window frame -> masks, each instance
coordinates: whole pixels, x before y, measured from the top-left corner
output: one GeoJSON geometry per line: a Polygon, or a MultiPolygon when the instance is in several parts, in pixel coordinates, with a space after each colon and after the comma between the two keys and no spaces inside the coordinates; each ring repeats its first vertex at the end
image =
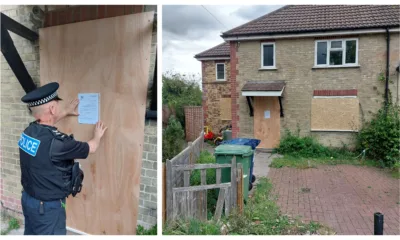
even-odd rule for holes
{"type": "Polygon", "coordinates": [[[265,42],[261,43],[261,69],[276,69],[276,47],[275,42],[265,42]],[[273,66],[264,66],[264,48],[265,45],[272,45],[273,47],[273,66]]]}
{"type": "Polygon", "coordinates": [[[215,63],[215,67],[216,81],[226,81],[226,68],[225,63],[215,63]],[[224,78],[222,79],[218,79],[218,65],[223,65],[224,67],[224,78]]]}
{"type": "Polygon", "coordinates": [[[333,39],[319,40],[315,40],[314,61],[314,67],[316,68],[321,67],[325,68],[346,67],[357,67],[359,66],[358,62],[359,44],[358,38],[344,38],[342,39],[333,39]],[[348,41],[356,41],[356,46],[355,63],[346,63],[346,54],[347,46],[346,42],[348,41]],[[326,64],[318,64],[317,61],[318,53],[318,49],[317,47],[319,42],[326,42],[327,44],[327,49],[326,64]],[[342,49],[342,64],[340,65],[330,65],[330,54],[331,50],[334,51],[341,51],[335,49],[342,49]],[[342,47],[340,48],[331,48],[331,43],[335,41],[342,41],[342,47]]]}

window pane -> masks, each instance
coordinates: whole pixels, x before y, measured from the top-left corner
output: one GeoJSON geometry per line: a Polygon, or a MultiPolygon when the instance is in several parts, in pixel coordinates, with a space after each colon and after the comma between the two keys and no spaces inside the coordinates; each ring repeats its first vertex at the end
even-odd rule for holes
{"type": "Polygon", "coordinates": [[[321,64],[325,64],[324,65],[328,62],[326,62],[327,58],[327,42],[318,42],[317,45],[317,65],[321,64]]]}
{"type": "Polygon", "coordinates": [[[331,44],[331,48],[342,48],[342,41],[332,41],[331,44]]]}
{"type": "Polygon", "coordinates": [[[342,65],[342,60],[343,52],[341,51],[330,51],[330,65],[342,65]]]}
{"type": "Polygon", "coordinates": [[[356,63],[356,41],[354,40],[350,40],[352,41],[346,41],[346,63],[356,63]]]}
{"type": "Polygon", "coordinates": [[[224,64],[217,64],[217,79],[222,79],[226,78],[224,76],[225,72],[224,69],[224,64]]]}
{"type": "Polygon", "coordinates": [[[263,45],[263,66],[272,66],[274,65],[273,58],[274,51],[273,47],[275,47],[272,45],[263,45]]]}

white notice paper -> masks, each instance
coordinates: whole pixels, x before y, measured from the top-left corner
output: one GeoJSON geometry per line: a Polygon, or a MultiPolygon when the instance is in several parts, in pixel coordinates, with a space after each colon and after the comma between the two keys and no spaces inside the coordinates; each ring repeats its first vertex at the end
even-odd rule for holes
{"type": "Polygon", "coordinates": [[[99,120],[99,100],[100,94],[98,93],[82,93],[78,94],[78,96],[79,101],[78,110],[79,115],[78,118],[78,122],[81,124],[96,124],[99,120]]]}
{"type": "Polygon", "coordinates": [[[265,119],[269,119],[270,117],[270,111],[268,110],[264,112],[264,117],[265,119]]]}

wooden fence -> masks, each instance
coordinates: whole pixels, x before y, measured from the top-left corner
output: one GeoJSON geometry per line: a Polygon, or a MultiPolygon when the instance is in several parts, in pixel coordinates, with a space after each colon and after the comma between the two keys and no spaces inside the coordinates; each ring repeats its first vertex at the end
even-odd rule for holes
{"type": "Polygon", "coordinates": [[[225,205],[225,214],[228,214],[233,208],[238,207],[240,212],[243,208],[243,196],[242,192],[243,186],[243,171],[241,163],[236,165],[236,157],[233,158],[231,164],[195,164],[203,148],[204,140],[202,131],[200,136],[184,150],[171,160],[167,160],[163,167],[163,200],[162,204],[163,208],[163,223],[166,220],[175,220],[181,218],[185,219],[190,218],[195,218],[203,220],[207,220],[207,191],[213,189],[220,189],[216,209],[214,216],[217,220],[221,217],[223,208],[225,205]],[[221,168],[231,168],[231,182],[225,183],[221,183],[221,168]],[[195,171],[200,171],[201,185],[197,186],[190,186],[190,179],[191,173],[195,171]],[[207,169],[216,169],[216,183],[207,185],[206,178],[206,173],[207,169]]]}
{"type": "Polygon", "coordinates": [[[167,190],[167,200],[166,204],[167,210],[167,219],[173,221],[179,219],[197,218],[203,220],[207,220],[207,190],[215,189],[219,189],[219,193],[214,218],[218,221],[222,214],[222,210],[225,205],[225,215],[229,215],[230,210],[237,207],[239,195],[239,202],[243,202],[242,193],[238,194],[238,186],[242,186],[242,165],[240,164],[236,165],[236,157],[233,157],[231,164],[199,164],[179,166],[173,165],[169,162],[166,163],[167,180],[166,184],[167,190]],[[177,170],[181,170],[184,171],[184,187],[173,187],[168,177],[168,172],[172,173],[177,170]],[[190,176],[193,170],[201,170],[201,186],[190,186],[190,176]],[[206,180],[206,169],[216,169],[216,184],[211,184],[207,185],[206,180]],[[221,183],[221,168],[231,168],[231,182],[225,183],[221,183]]]}
{"type": "MultiPolygon", "coordinates": [[[[195,164],[200,155],[201,151],[203,150],[204,142],[204,132],[201,132],[199,137],[193,142],[189,142],[187,147],[185,149],[172,159],[167,161],[171,162],[172,165],[186,165],[195,164]]],[[[180,187],[184,186],[184,174],[182,170],[177,170],[173,172],[175,173],[168,175],[173,179],[170,179],[171,183],[173,187],[180,187]]],[[[163,164],[163,197],[162,195],[163,200],[162,203],[163,207],[162,212],[163,216],[162,217],[164,222],[166,218],[166,211],[167,207],[166,200],[166,184],[167,174],[165,164],[163,164]]]]}

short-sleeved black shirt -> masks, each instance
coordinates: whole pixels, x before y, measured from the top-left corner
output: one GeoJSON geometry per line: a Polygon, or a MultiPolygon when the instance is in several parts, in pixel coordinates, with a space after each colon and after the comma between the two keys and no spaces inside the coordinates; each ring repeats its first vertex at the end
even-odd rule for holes
{"type": "Polygon", "coordinates": [[[84,142],[77,141],[72,137],[68,136],[67,139],[63,140],[58,139],[54,139],[53,142],[51,149],[51,156],[53,160],[59,161],[75,159],[84,159],[88,157],[89,151],[89,147],[88,143],[84,142]]]}

